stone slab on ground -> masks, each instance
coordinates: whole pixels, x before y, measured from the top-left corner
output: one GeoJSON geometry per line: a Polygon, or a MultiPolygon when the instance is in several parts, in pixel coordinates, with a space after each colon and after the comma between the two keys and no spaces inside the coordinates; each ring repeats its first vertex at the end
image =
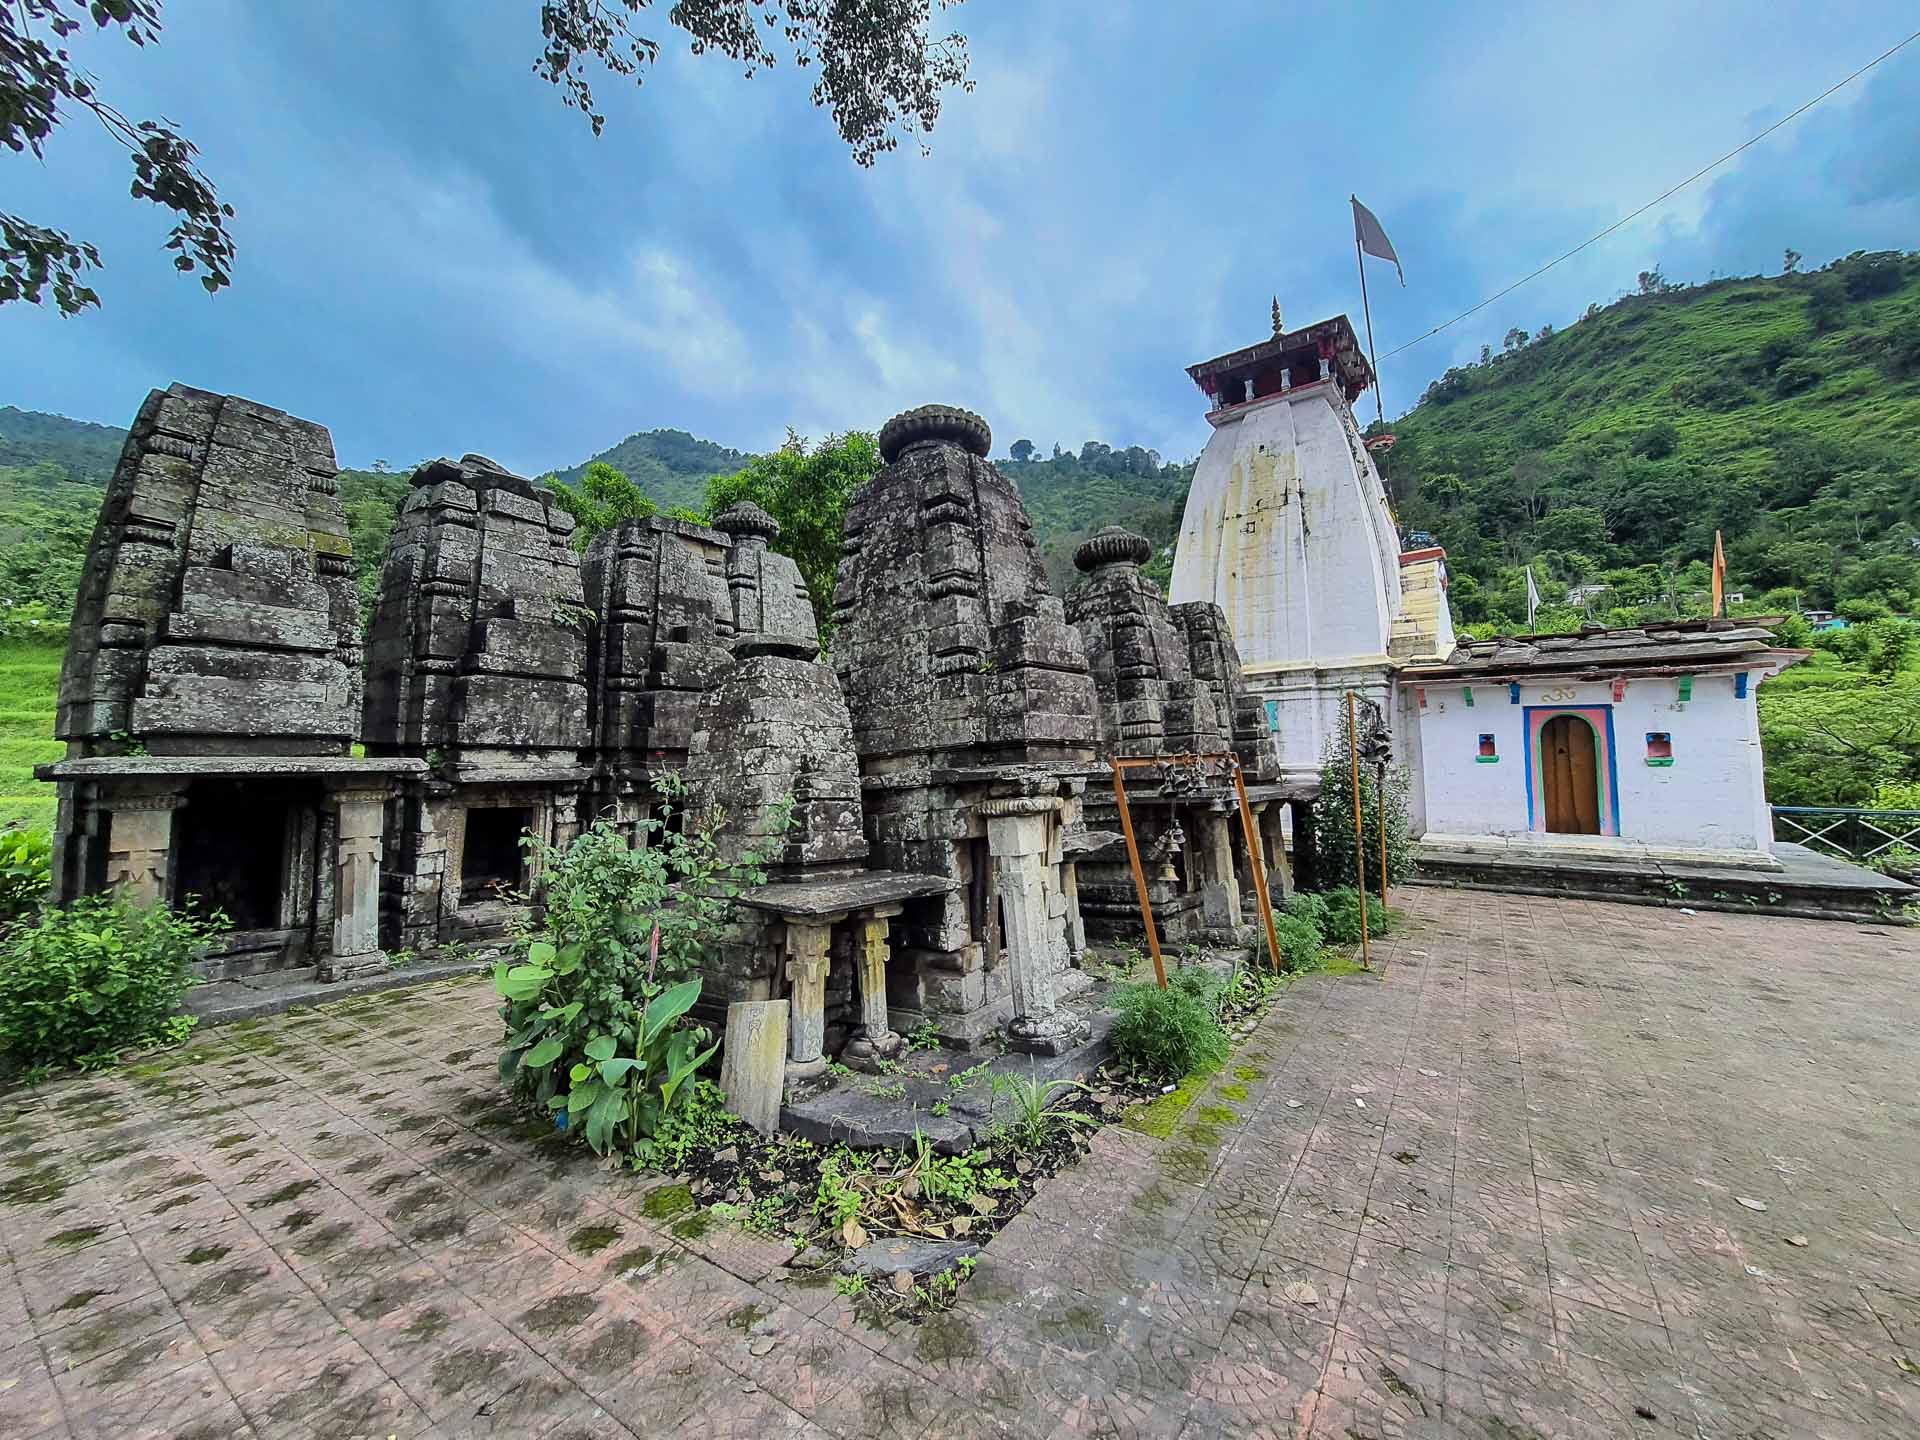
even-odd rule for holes
{"type": "Polygon", "coordinates": [[[1920,932],[1414,887],[1392,897],[1410,916],[1371,977],[1307,976],[1291,986],[1163,1140],[1113,1126],[990,1241],[955,1305],[919,1326],[858,1319],[826,1274],[789,1271],[791,1248],[688,1212],[684,1187],[607,1169],[506,1104],[495,1077],[497,1006],[484,976],[367,995],[219,1031],[112,1073],[60,1079],[0,1097],[0,1431],[21,1437],[447,1435],[876,1437],[1263,1436],[1448,1440],[1920,1435],[1920,1166],[1911,1099],[1920,1089],[1920,932]]]}

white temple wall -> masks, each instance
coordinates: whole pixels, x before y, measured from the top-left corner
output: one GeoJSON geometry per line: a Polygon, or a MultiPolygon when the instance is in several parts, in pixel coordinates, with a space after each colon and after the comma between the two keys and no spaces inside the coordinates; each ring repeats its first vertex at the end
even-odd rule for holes
{"type": "Polygon", "coordinates": [[[1629,678],[1618,702],[1609,683],[1547,679],[1523,682],[1515,704],[1506,685],[1473,684],[1474,705],[1466,705],[1461,681],[1426,684],[1424,708],[1411,707],[1419,718],[1420,786],[1426,835],[1549,837],[1538,791],[1538,754],[1531,774],[1527,754],[1539,723],[1562,709],[1580,709],[1610,720],[1612,757],[1602,784],[1619,839],[1665,848],[1768,854],[1771,847],[1771,822],[1765,794],[1755,694],[1762,671],[1749,672],[1746,696],[1736,699],[1733,674],[1694,676],[1691,701],[1680,701],[1677,677],[1629,678]],[[1672,764],[1649,765],[1648,733],[1671,736],[1672,764]],[[1479,759],[1480,735],[1492,735],[1498,759],[1479,759]]]}

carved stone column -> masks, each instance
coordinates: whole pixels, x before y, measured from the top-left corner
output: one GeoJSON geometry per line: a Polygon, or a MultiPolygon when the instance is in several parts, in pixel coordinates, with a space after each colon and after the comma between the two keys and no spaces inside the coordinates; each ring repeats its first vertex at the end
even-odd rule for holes
{"type": "Polygon", "coordinates": [[[101,798],[101,808],[108,812],[107,885],[134,904],[149,905],[170,899],[170,863],[175,811],[187,803],[182,788],[114,790],[101,798]]]}
{"type": "Polygon", "coordinates": [[[976,807],[986,822],[998,896],[1003,917],[1013,1005],[1009,1039],[1014,1048],[1042,1054],[1060,1054],[1085,1037],[1088,1029],[1085,1019],[1057,1009],[1052,959],[1052,931],[1046,871],[1052,818],[1059,801],[1050,795],[988,798],[976,807]]]}
{"type": "Polygon", "coordinates": [[[1282,802],[1266,802],[1256,809],[1256,830],[1261,842],[1263,864],[1266,870],[1270,900],[1283,906],[1294,892],[1295,887],[1281,822],[1283,811],[1282,802]]]}
{"type": "Polygon", "coordinates": [[[831,926],[835,918],[787,915],[785,919],[787,956],[786,971],[789,984],[789,1053],[786,1070],[789,1079],[811,1078],[824,1072],[828,1063],[823,1052],[825,1021],[825,990],[830,962],[831,926]]]}
{"type": "Polygon", "coordinates": [[[877,906],[860,919],[856,950],[861,1000],[862,1030],[847,1045],[842,1058],[854,1068],[866,1068],[878,1061],[899,1055],[904,1043],[901,1036],[890,1029],[887,995],[887,965],[890,957],[889,917],[902,913],[902,905],[877,906]]]}
{"type": "Polygon", "coordinates": [[[327,801],[334,814],[334,873],[332,930],[327,952],[320,961],[319,976],[323,981],[332,982],[376,972],[385,966],[386,958],[379,945],[379,914],[386,786],[332,790],[327,801]]]}
{"type": "Polygon", "coordinates": [[[1222,814],[1202,813],[1193,817],[1196,844],[1195,848],[1204,922],[1209,928],[1226,929],[1238,927],[1242,920],[1241,901],[1234,871],[1232,842],[1228,818],[1222,814]]]}

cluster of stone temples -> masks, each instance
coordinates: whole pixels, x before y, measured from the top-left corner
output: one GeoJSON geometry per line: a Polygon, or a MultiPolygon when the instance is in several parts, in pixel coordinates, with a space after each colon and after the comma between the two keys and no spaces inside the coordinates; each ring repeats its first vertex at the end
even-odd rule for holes
{"type": "Polygon", "coordinates": [[[1014,1045],[1047,1053],[1075,1043],[1084,1024],[1061,1002],[1076,985],[1089,930],[1138,930],[1138,904],[1106,762],[1118,756],[1167,756],[1128,787],[1156,921],[1172,936],[1237,927],[1258,858],[1284,888],[1280,811],[1303,796],[1280,785],[1265,715],[1246,689],[1226,616],[1208,601],[1169,607],[1139,571],[1147,542],[1117,529],[1091,537],[1075,557],[1085,576],[1063,600],[1050,593],[1017,489],[989,462],[987,424],[968,412],[932,405],[893,418],[879,433],[884,469],[850,504],[829,665],[797,566],[770,548],[779,527],[753,504],[735,505],[709,527],[660,518],[625,521],[577,552],[571,519],[547,489],[474,455],[422,465],[396,522],[364,639],[330,437],[322,427],[244,400],[175,386],[149,396],[133,426],[96,526],[63,674],[58,727],[69,757],[40,773],[58,784],[56,898],[107,890],[221,911],[231,926],[206,968],[212,976],[304,967],[326,980],[384,967],[389,953],[497,938],[539,906],[539,840],[558,847],[603,818],[641,845],[690,826],[713,831],[725,852],[770,855],[768,882],[748,892],[709,969],[706,1003],[789,998],[791,1064],[798,1073],[893,1052],[900,1028],[930,1022],[956,1046],[1004,1031],[1014,1045]],[[1235,763],[1260,815],[1251,856],[1235,822],[1235,763]]]}

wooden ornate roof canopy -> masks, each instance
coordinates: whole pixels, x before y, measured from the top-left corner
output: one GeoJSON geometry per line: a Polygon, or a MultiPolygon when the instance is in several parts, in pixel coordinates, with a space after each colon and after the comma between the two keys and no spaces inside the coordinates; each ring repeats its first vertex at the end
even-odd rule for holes
{"type": "Polygon", "coordinates": [[[1373,374],[1348,318],[1343,314],[1298,330],[1279,334],[1257,344],[1188,367],[1187,373],[1208,395],[1221,395],[1227,404],[1239,399],[1234,382],[1255,378],[1257,393],[1263,396],[1280,387],[1259,382],[1284,367],[1294,371],[1293,384],[1302,384],[1318,377],[1318,359],[1325,357],[1338,377],[1349,404],[1373,382],[1373,374]]]}

